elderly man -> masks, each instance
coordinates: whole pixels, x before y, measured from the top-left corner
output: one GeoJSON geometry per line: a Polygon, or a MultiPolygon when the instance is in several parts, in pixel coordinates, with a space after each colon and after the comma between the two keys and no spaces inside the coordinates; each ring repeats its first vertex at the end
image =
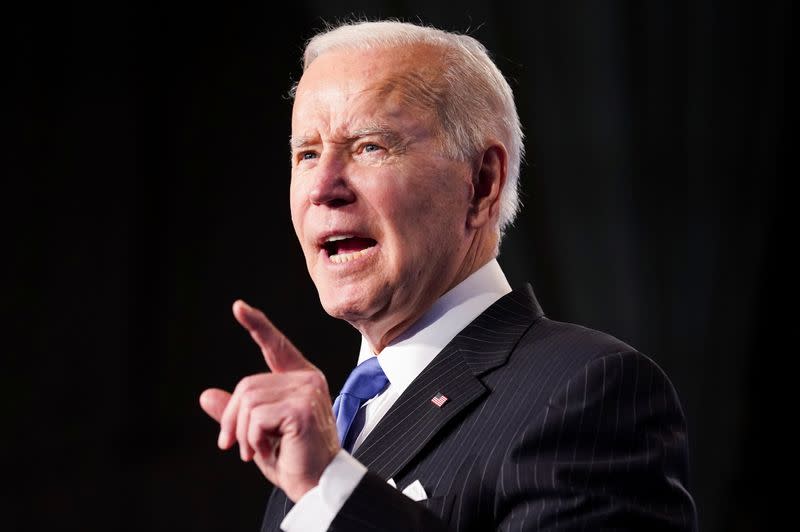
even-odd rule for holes
{"type": "Polygon", "coordinates": [[[515,216],[522,137],[511,89],[480,43],[472,38],[401,22],[347,24],[314,37],[306,48],[304,73],[296,88],[292,122],[291,218],[324,309],[331,315],[350,322],[363,336],[359,362],[332,406],[326,379],[259,311],[238,300],[232,311],[261,349],[271,372],[245,377],[232,393],[206,389],[200,405],[221,424],[218,445],[225,450],[237,443],[243,461],[253,460],[274,486],[262,530],[500,530],[578,529],[693,530],[695,509],[686,488],[687,446],[685,422],[674,389],[665,375],[650,359],[609,335],[545,318],[529,286],[512,291],[495,259],[502,233],[515,216]]]}

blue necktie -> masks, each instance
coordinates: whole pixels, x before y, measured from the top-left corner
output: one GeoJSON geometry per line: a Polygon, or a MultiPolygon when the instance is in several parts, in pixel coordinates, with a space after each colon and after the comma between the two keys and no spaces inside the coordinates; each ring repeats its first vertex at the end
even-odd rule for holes
{"type": "Polygon", "coordinates": [[[343,448],[349,451],[353,442],[347,441],[348,433],[361,406],[368,400],[374,397],[384,389],[389,382],[378,362],[377,356],[373,356],[356,367],[348,377],[339,395],[335,400],[333,406],[333,413],[336,420],[337,431],[339,436],[339,441],[343,448]],[[346,441],[349,445],[345,446],[346,441]]]}

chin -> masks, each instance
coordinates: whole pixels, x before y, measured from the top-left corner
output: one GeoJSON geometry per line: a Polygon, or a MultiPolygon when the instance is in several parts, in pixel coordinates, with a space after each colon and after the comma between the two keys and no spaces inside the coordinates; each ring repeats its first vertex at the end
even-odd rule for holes
{"type": "Polygon", "coordinates": [[[381,302],[384,298],[373,292],[362,287],[344,286],[334,286],[321,289],[317,287],[321,304],[326,313],[332,317],[353,323],[367,321],[382,307],[381,302]]]}
{"type": "Polygon", "coordinates": [[[318,289],[321,304],[326,313],[335,318],[349,321],[357,318],[363,315],[366,309],[364,308],[365,298],[349,290],[345,290],[334,288],[318,289]]]}

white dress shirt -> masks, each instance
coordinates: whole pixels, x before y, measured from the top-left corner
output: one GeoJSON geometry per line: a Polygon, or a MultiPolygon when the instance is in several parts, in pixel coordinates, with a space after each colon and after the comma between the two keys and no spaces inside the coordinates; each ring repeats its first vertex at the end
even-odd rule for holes
{"type": "MultiPolygon", "coordinates": [[[[512,290],[497,261],[493,259],[438,299],[420,319],[383,349],[378,356],[378,361],[390,383],[379,395],[363,404],[354,423],[363,426],[353,445],[355,451],[411,383],[455,336],[496,301],[512,290]]],[[[325,531],[368,469],[344,450],[340,451],[321,476],[319,484],[304,495],[286,516],[280,526],[285,532],[306,531],[325,531]]],[[[375,355],[366,339],[362,337],[358,364],[375,355]]]]}

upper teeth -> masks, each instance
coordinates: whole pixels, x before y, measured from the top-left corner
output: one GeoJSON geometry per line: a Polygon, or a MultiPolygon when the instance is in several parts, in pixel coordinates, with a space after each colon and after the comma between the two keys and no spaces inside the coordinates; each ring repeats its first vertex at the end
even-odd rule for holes
{"type": "Polygon", "coordinates": [[[336,236],[331,236],[326,239],[325,242],[331,242],[338,241],[350,238],[354,238],[353,235],[334,235],[336,236]]]}

